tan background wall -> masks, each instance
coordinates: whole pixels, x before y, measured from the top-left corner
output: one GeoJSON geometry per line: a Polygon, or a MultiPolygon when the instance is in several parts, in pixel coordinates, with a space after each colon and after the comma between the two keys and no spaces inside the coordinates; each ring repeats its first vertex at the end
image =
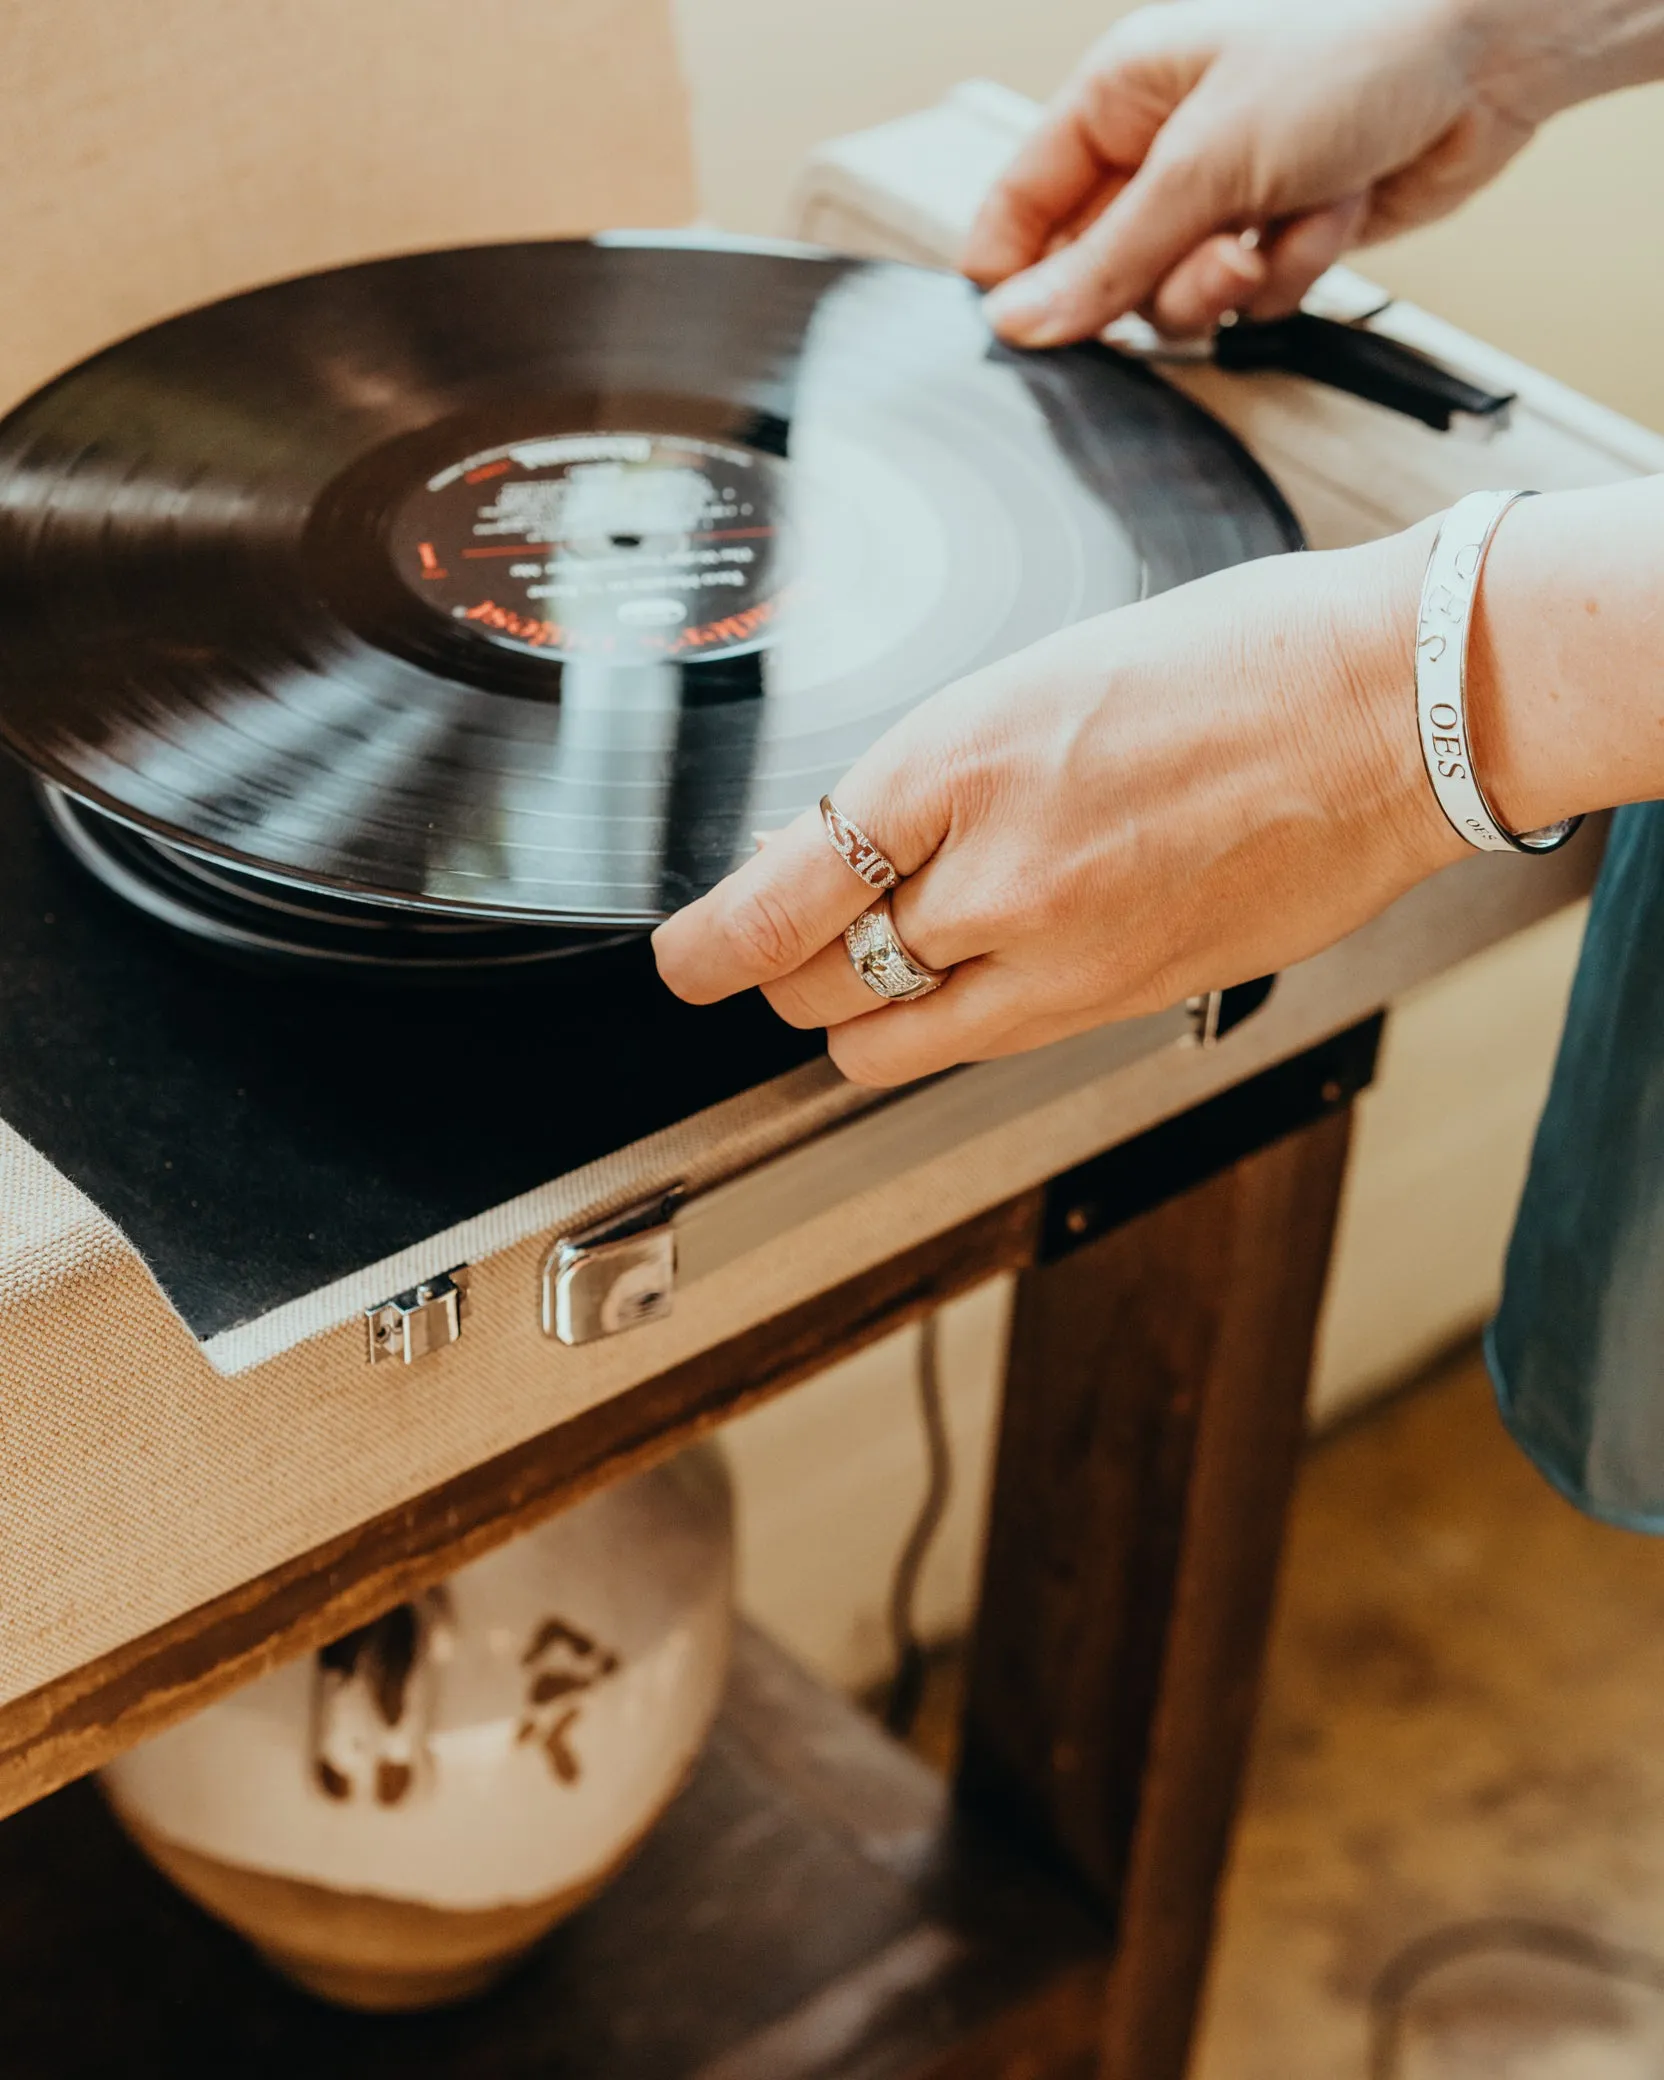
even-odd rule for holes
{"type": "Polygon", "coordinates": [[[282,275],[399,250],[679,220],[691,209],[692,179],[664,0],[321,0],[0,0],[0,408],[108,341],[189,305],[282,275]]]}
{"type": "MultiPolygon", "coordinates": [[[[1617,95],[1558,119],[1494,187],[1455,221],[1370,253],[1362,267],[1389,287],[1653,426],[1664,420],[1664,85],[1617,95]]],[[[677,0],[705,208],[712,220],[732,229],[778,230],[792,176],[812,142],[924,107],[965,77],[986,76],[1036,96],[1046,96],[1090,41],[1122,8],[1104,0],[677,0]]]]}

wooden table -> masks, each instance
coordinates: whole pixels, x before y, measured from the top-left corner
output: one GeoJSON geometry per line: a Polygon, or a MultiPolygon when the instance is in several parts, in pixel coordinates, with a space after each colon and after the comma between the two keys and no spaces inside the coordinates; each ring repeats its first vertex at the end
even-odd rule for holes
{"type": "Polygon", "coordinates": [[[648,1463],[998,1270],[1019,1274],[986,1574],[956,1795],[754,1635],[744,1638],[721,1726],[695,1781],[631,1873],[508,1986],[473,2009],[419,2022],[338,2017],[283,1988],[138,1862],[85,1785],[64,1790],[0,1829],[0,2060],[9,2080],[214,2063],[231,2071],[718,2076],[1080,2073],[1159,2079],[1182,2071],[1247,1734],[1355,1093],[1370,1079],[1381,1021],[1372,1017],[589,1413],[178,1626],[57,1700],[48,1743],[13,1725],[7,1765],[60,1775],[192,1696],[216,1692],[248,1657],[303,1650],[607,1480],[648,1463]]]}

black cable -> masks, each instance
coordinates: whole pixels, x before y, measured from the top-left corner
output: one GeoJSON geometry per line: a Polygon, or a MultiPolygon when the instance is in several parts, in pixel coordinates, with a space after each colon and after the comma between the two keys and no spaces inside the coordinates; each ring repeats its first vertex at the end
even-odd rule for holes
{"type": "Polygon", "coordinates": [[[1517,1917],[1494,1917],[1447,1925],[1410,1943],[1386,1964],[1371,1990],[1369,2080],[1398,2080],[1403,2049],[1407,2003],[1423,1981],[1435,1972],[1465,1959],[1490,1953],[1514,1951],[1583,1968],[1610,1978],[1664,1992],[1664,1960],[1645,1952],[1626,1949],[1574,1928],[1517,1917]]]}
{"type": "Polygon", "coordinates": [[[926,1448],[926,1487],[920,1506],[897,1561],[889,1602],[889,1618],[894,1656],[894,1671],[884,1714],[886,1728],[899,1738],[906,1738],[914,1726],[923,1697],[927,1668],[926,1652],[917,1636],[915,1603],[923,1566],[945,1515],[952,1488],[951,1450],[943,1408],[939,1367],[938,1316],[932,1313],[922,1321],[917,1344],[916,1389],[926,1448]]]}

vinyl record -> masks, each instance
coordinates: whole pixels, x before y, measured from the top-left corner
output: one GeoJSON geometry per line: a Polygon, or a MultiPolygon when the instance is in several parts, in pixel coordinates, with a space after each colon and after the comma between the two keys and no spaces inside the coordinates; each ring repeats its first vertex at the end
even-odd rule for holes
{"type": "Polygon", "coordinates": [[[178,937],[245,968],[286,970],[362,981],[448,985],[540,978],[555,964],[631,942],[639,933],[479,918],[450,911],[416,910],[300,887],[184,850],[95,810],[43,779],[34,788],[47,824],[67,852],[107,890],[178,937]]]}
{"type": "Polygon", "coordinates": [[[288,281],[191,312],[124,341],[58,379],[0,423],[0,735],[47,783],[184,855],[301,889],[470,918],[614,928],[652,921],[698,894],[823,792],[890,723],[934,689],[1077,619],[1231,563],[1298,545],[1295,523],[1261,471],[1225,431],[1143,369],[1097,347],[1024,355],[993,340],[971,287],[952,275],[786,248],[619,236],[405,256],[288,281]]]}

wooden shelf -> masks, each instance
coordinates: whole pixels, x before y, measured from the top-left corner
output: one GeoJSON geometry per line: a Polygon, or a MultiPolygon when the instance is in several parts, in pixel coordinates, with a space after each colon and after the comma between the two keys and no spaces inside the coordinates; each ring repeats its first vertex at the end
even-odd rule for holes
{"type": "Polygon", "coordinates": [[[371,2018],[337,2013],[291,1990],[150,1870],[119,1834],[90,1783],[74,1786],[0,1824],[0,2070],[8,2080],[71,2080],[204,2071],[247,2080],[440,2080],[808,2080],[923,2080],[924,2075],[988,2076],[1018,2070],[1036,2080],[1081,2069],[1101,2028],[1108,1932],[1080,1899],[1021,1863],[988,1831],[954,1814],[945,1785],[852,1707],[819,1687],[756,1633],[742,1633],[724,1715],[691,1784],[621,1879],[497,1991],[463,2008],[412,2018],[371,2018]]]}

